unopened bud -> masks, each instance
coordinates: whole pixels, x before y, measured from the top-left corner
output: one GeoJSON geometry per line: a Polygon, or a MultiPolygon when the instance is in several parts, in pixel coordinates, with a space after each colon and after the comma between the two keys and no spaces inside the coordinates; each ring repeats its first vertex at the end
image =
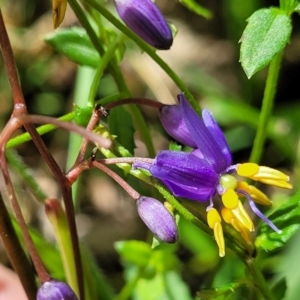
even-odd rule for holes
{"type": "Polygon", "coordinates": [[[160,240],[164,242],[171,243],[177,242],[178,235],[177,226],[174,218],[168,210],[162,203],[157,200],[153,198],[141,196],[136,202],[137,206],[138,213],[141,218],[153,234],[160,240]]]}
{"type": "Polygon", "coordinates": [[[78,298],[69,286],[65,283],[60,281],[54,280],[50,280],[45,282],[39,287],[37,294],[37,300],[78,300],[78,298]]]}
{"type": "Polygon", "coordinates": [[[169,50],[172,44],[173,40],[172,33],[165,19],[159,10],[154,3],[150,0],[114,0],[118,13],[121,18],[128,27],[140,37],[152,46],[158,49],[165,50],[169,50]]]}

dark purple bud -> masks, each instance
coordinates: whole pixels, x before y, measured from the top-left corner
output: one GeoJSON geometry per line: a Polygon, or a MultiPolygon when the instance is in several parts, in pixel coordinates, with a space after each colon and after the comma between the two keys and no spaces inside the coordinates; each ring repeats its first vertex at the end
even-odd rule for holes
{"type": "Polygon", "coordinates": [[[181,109],[179,105],[166,105],[161,108],[159,115],[161,122],[163,126],[169,135],[182,144],[193,148],[197,148],[197,146],[194,140],[190,134],[182,115],[181,109]]]}
{"type": "Polygon", "coordinates": [[[66,283],[59,281],[54,280],[50,280],[45,282],[39,287],[37,295],[37,300],[78,300],[78,298],[72,290],[66,283]]]}
{"type": "Polygon", "coordinates": [[[171,243],[177,242],[178,235],[177,226],[173,216],[162,203],[157,200],[153,198],[141,196],[136,202],[137,206],[138,213],[139,215],[146,225],[158,239],[164,242],[171,243]]]}
{"type": "Polygon", "coordinates": [[[151,0],[114,0],[117,10],[119,15],[126,25],[140,37],[152,46],[158,49],[165,50],[169,50],[173,42],[173,38],[172,33],[166,21],[163,16],[159,10],[151,0]]]}

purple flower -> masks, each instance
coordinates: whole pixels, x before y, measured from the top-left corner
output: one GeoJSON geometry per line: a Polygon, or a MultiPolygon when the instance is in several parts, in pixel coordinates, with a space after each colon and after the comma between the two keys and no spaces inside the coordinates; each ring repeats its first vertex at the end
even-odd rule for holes
{"type": "Polygon", "coordinates": [[[37,294],[37,300],[78,300],[77,296],[75,294],[69,286],[65,283],[60,281],[54,280],[50,280],[45,282],[39,287],[37,294]]]}
{"type": "Polygon", "coordinates": [[[160,240],[169,243],[173,243],[177,241],[178,235],[177,226],[173,216],[171,214],[163,204],[157,200],[153,198],[141,196],[136,202],[137,206],[138,213],[141,218],[153,234],[160,240]]]}
{"type": "Polygon", "coordinates": [[[166,21],[163,16],[159,10],[151,0],[114,0],[115,4],[117,10],[119,15],[126,25],[140,37],[152,46],[158,49],[165,50],[169,50],[173,42],[173,38],[172,33],[166,21]]]}
{"type": "Polygon", "coordinates": [[[193,148],[197,148],[196,144],[194,140],[190,134],[182,115],[180,107],[177,105],[164,105],[161,110],[160,109],[159,115],[161,122],[168,134],[174,138],[174,139],[183,144],[193,148]]]}
{"type": "Polygon", "coordinates": [[[247,163],[232,165],[231,153],[223,133],[208,110],[203,110],[201,119],[185,98],[183,94],[178,94],[179,106],[165,106],[160,113],[160,117],[167,132],[174,138],[183,143],[195,149],[190,153],[186,152],[162,151],[157,155],[152,164],[148,163],[135,163],[134,167],[146,168],[153,176],[161,180],[175,196],[203,202],[208,200],[207,215],[208,225],[212,228],[219,248],[220,256],[225,256],[225,248],[220,214],[214,207],[213,196],[217,194],[221,197],[222,215],[225,222],[229,222],[244,238],[248,243],[250,238],[246,231],[250,232],[254,230],[254,226],[239,197],[243,197],[248,201],[253,212],[269,225],[274,231],[281,232],[278,228],[259,211],[254,202],[270,206],[271,201],[264,193],[243,181],[239,182],[231,173],[235,172],[240,176],[265,183],[287,188],[293,187],[288,183],[289,177],[280,171],[252,163],[247,163]]]}

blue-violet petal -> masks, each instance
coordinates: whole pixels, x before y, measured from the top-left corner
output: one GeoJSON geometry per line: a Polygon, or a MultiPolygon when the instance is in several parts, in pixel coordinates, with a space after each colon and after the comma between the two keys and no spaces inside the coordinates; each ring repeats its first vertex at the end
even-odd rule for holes
{"type": "Polygon", "coordinates": [[[183,117],[179,105],[166,105],[164,106],[163,106],[159,113],[160,119],[163,126],[168,134],[176,140],[184,145],[194,148],[198,148],[195,142],[190,134],[188,129],[183,119],[183,117]]]}
{"type": "Polygon", "coordinates": [[[213,167],[215,171],[219,174],[225,171],[228,166],[227,160],[224,156],[221,149],[215,140],[210,132],[205,125],[203,121],[194,110],[185,98],[183,94],[179,94],[178,98],[183,116],[184,120],[191,135],[195,141],[198,147],[209,164],[213,167]]]}
{"type": "Polygon", "coordinates": [[[212,167],[208,164],[206,160],[197,156],[192,153],[172,151],[165,150],[160,152],[156,157],[152,165],[149,170],[153,176],[163,181],[174,194],[176,196],[184,197],[192,200],[207,201],[215,192],[219,177],[212,167]]]}
{"type": "Polygon", "coordinates": [[[202,117],[205,125],[210,132],[216,142],[219,146],[223,154],[226,161],[227,166],[231,165],[232,163],[232,159],[231,152],[228,145],[224,135],[222,131],[213,117],[209,111],[203,108],[202,113],[202,117]]]}

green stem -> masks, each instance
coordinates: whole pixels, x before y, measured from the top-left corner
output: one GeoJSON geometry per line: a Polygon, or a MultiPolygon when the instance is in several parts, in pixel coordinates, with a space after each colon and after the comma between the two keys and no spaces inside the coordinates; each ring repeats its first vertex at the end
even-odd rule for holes
{"type": "Polygon", "coordinates": [[[273,106],[276,90],[282,57],[283,52],[279,52],[271,62],[269,68],[264,95],[262,102],[262,106],[260,115],[259,120],[258,128],[256,134],[250,158],[251,162],[259,163],[262,155],[264,144],[267,134],[268,123],[269,123],[272,113],[273,106]]]}
{"type": "Polygon", "coordinates": [[[109,64],[111,62],[117,48],[123,41],[124,40],[124,36],[123,35],[119,35],[110,43],[107,50],[103,56],[101,60],[101,62],[97,69],[96,73],[91,86],[88,99],[88,103],[90,106],[94,106],[94,101],[97,90],[100,80],[102,77],[104,71],[109,64]]]}
{"type": "MultiPolygon", "coordinates": [[[[103,58],[104,54],[105,56],[105,51],[101,44],[99,39],[89,22],[83,11],[79,5],[76,0],[68,0],[70,5],[77,17],[82,26],[86,29],[87,33],[93,44],[95,48],[103,58]]],[[[139,130],[141,135],[141,137],[145,144],[147,148],[148,152],[150,156],[155,156],[155,152],[154,147],[152,142],[152,138],[148,127],[139,109],[133,104],[130,109],[134,122],[134,123],[139,130]]],[[[108,66],[111,73],[119,87],[119,91],[122,93],[126,93],[128,95],[125,97],[130,97],[130,93],[128,89],[122,74],[118,66],[114,60],[111,60],[108,66]]]]}
{"type": "Polygon", "coordinates": [[[143,278],[144,268],[140,267],[135,275],[130,281],[126,283],[120,292],[113,300],[125,300],[129,299],[140,278],[143,278]]]}
{"type": "Polygon", "coordinates": [[[124,25],[116,18],[104,7],[97,2],[93,0],[83,0],[90,5],[95,9],[118,29],[131,39],[145,52],[159,65],[174,82],[182,92],[185,92],[185,96],[197,112],[201,111],[200,110],[199,105],[185,84],[180,78],[169,66],[165,61],[158,56],[153,48],[146,43],[129,29],[124,25]]]}
{"type": "Polygon", "coordinates": [[[263,296],[265,300],[275,300],[275,298],[270,289],[263,275],[258,267],[256,261],[252,258],[248,258],[250,259],[246,260],[246,265],[252,275],[254,283],[257,288],[261,293],[263,296]]]}

